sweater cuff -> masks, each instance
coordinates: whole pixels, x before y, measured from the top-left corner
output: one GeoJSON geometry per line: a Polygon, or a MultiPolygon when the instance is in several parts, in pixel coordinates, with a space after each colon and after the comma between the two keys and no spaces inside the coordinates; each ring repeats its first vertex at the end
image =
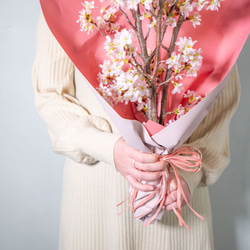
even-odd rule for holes
{"type": "Polygon", "coordinates": [[[104,132],[94,127],[87,127],[82,130],[79,135],[78,142],[81,151],[89,155],[98,160],[106,163],[115,167],[113,155],[113,149],[116,142],[121,136],[119,133],[104,132]]]}

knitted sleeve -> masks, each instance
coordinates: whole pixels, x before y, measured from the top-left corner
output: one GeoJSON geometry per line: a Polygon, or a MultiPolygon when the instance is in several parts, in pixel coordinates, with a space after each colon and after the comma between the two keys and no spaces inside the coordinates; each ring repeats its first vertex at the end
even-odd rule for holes
{"type": "Polygon", "coordinates": [[[204,186],[214,184],[218,179],[225,168],[226,168],[230,161],[229,140],[229,127],[231,119],[237,107],[240,96],[240,83],[236,64],[232,69],[229,76],[227,84],[216,102],[208,114],[188,140],[186,144],[199,148],[202,153],[202,171],[196,174],[192,174],[181,171],[179,172],[187,182],[190,188],[191,194],[195,187],[199,185],[204,186]]]}
{"type": "Polygon", "coordinates": [[[37,46],[37,50],[35,62],[33,68],[33,81],[35,96],[35,103],[40,116],[44,119],[49,131],[52,141],[54,152],[63,154],[78,162],[82,163],[91,164],[99,160],[114,166],[113,159],[113,147],[120,135],[112,133],[109,123],[104,119],[100,117],[91,115],[83,108],[75,97],[74,74],[74,65],[51,33],[42,15],[41,15],[38,23],[37,46]],[[94,149],[90,147],[93,140],[97,140],[101,143],[95,143],[94,149]]]}

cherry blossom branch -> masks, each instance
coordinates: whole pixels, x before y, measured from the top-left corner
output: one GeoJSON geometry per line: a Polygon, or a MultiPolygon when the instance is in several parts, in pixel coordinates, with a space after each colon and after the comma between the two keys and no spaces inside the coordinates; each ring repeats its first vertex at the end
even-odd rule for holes
{"type": "Polygon", "coordinates": [[[119,7],[119,11],[124,15],[127,21],[134,31],[136,31],[136,28],[132,23],[128,16],[121,8],[122,7],[119,7]]]}
{"type": "Polygon", "coordinates": [[[153,17],[157,18],[157,16],[152,10],[148,10],[148,11],[153,17]]]}
{"type": "MultiPolygon", "coordinates": [[[[94,7],[94,1],[82,3],[83,8],[79,13],[79,18],[77,21],[80,25],[81,30],[89,33],[93,31],[94,26],[102,36],[106,36],[106,40],[104,44],[104,48],[107,52],[109,59],[105,60],[101,66],[102,71],[97,75],[100,82],[99,88],[100,92],[105,96],[110,103],[123,102],[126,104],[130,101],[135,102],[138,110],[147,111],[147,118],[164,125],[165,115],[175,113],[166,111],[169,82],[173,83],[174,87],[171,94],[180,93],[184,88],[183,84],[178,82],[183,76],[188,77],[196,77],[197,71],[200,67],[202,62],[201,49],[197,50],[191,47],[198,41],[192,41],[192,38],[181,37],[177,40],[180,29],[184,21],[191,21],[194,27],[200,24],[201,18],[199,13],[202,9],[211,10],[218,10],[221,1],[207,0],[208,1],[192,0],[175,0],[142,1],[138,4],[133,0],[111,0],[114,4],[106,8],[102,8],[101,15],[95,21],[92,15],[94,7]],[[147,47],[147,42],[150,36],[152,27],[154,28],[156,41],[153,51],[150,54],[147,47]],[[115,14],[118,10],[125,18],[130,29],[120,27],[115,14]],[[170,45],[164,44],[164,38],[170,25],[173,29],[170,45]],[[143,20],[145,17],[150,23],[146,34],[143,34],[142,26],[147,24],[143,20]],[[158,95],[157,90],[161,88],[162,93],[159,108],[158,105],[158,95]],[[163,51],[167,56],[164,61],[160,61],[160,53],[163,51]],[[132,43],[135,35],[139,44],[139,49],[132,43]],[[122,68],[127,64],[131,65],[127,71],[122,68]],[[160,117],[157,116],[157,109],[160,108],[160,117]],[[129,10],[132,15],[127,15],[129,10]],[[174,49],[178,46],[178,52],[174,49]]],[[[183,108],[187,108],[197,104],[193,103],[183,108]]],[[[190,89],[187,95],[190,94],[190,89]]]]}
{"type": "Polygon", "coordinates": [[[157,85],[157,88],[161,87],[161,86],[170,82],[176,75],[173,75],[173,76],[169,78],[169,79],[165,81],[160,83],[160,84],[157,85]]]}
{"type": "Polygon", "coordinates": [[[140,63],[136,60],[134,56],[131,57],[136,61],[134,62],[130,59],[129,58],[129,63],[134,67],[138,69],[138,70],[145,78],[147,82],[151,82],[152,80],[152,76],[151,74],[147,74],[140,63]]]}
{"type": "Polygon", "coordinates": [[[175,45],[181,26],[185,19],[183,15],[180,15],[178,20],[177,23],[176,27],[174,28],[172,37],[171,42],[169,48],[169,53],[173,52],[175,47],[175,45]]]}
{"type": "Polygon", "coordinates": [[[161,43],[161,47],[168,52],[169,52],[169,49],[161,43]]]}
{"type": "Polygon", "coordinates": [[[149,36],[151,29],[152,28],[149,28],[145,38],[145,40],[147,40],[149,36]]]}
{"type": "MultiPolygon", "coordinates": [[[[164,115],[166,111],[167,100],[168,86],[170,85],[166,84],[162,86],[162,92],[161,107],[159,122],[160,124],[164,124],[165,115],[164,115]]],[[[180,28],[184,20],[185,19],[183,15],[180,15],[176,26],[173,31],[172,38],[170,43],[168,57],[169,57],[174,50],[176,41],[177,39],[180,28]]],[[[168,78],[169,79],[172,73],[172,69],[170,67],[167,71],[166,78],[165,76],[165,80],[166,82],[168,78]]]]}
{"type": "Polygon", "coordinates": [[[154,69],[152,73],[151,95],[150,102],[150,106],[147,107],[151,110],[150,116],[151,114],[151,119],[156,122],[160,122],[159,121],[157,114],[157,110],[156,93],[157,88],[156,84],[157,80],[157,76],[159,67],[160,55],[161,39],[161,25],[162,15],[164,0],[160,0],[159,5],[158,15],[156,17],[156,40],[155,59],[155,65],[154,69]]]}
{"type": "MultiPolygon", "coordinates": [[[[181,108],[183,108],[183,110],[188,110],[188,108],[196,105],[201,101],[199,100],[197,100],[197,101],[193,103],[189,103],[189,104],[181,108]]],[[[174,111],[165,112],[164,116],[164,120],[166,116],[169,115],[177,113],[176,112],[176,110],[172,110],[174,111]]]]}
{"type": "Polygon", "coordinates": [[[168,26],[168,19],[170,15],[170,13],[171,15],[176,8],[176,4],[178,3],[176,3],[172,6],[171,7],[169,13],[167,15],[166,19],[163,24],[162,27],[162,41],[163,39],[165,34],[168,26]]]}
{"type": "MultiPolygon", "coordinates": [[[[150,60],[148,60],[149,56],[147,51],[146,40],[143,35],[142,24],[142,22],[140,18],[141,16],[140,10],[138,4],[136,12],[132,10],[132,16],[134,16],[135,20],[136,34],[140,45],[141,53],[141,57],[144,63],[144,67],[146,74],[151,74],[150,69],[150,60]]],[[[149,95],[151,97],[147,99],[147,107],[148,105],[147,114],[147,118],[156,122],[158,121],[156,109],[156,93],[155,82],[153,81],[148,81],[147,79],[147,83],[149,87],[149,95]]]]}
{"type": "Polygon", "coordinates": [[[135,20],[136,33],[137,35],[140,46],[141,52],[141,56],[145,64],[145,69],[148,74],[150,70],[150,69],[146,63],[147,61],[148,56],[146,42],[144,38],[142,28],[142,24],[140,18],[141,14],[140,16],[139,4],[136,11],[132,10],[132,15],[134,16],[135,20]]]}
{"type": "Polygon", "coordinates": [[[106,36],[94,22],[93,24],[101,35],[104,36],[106,36]]]}

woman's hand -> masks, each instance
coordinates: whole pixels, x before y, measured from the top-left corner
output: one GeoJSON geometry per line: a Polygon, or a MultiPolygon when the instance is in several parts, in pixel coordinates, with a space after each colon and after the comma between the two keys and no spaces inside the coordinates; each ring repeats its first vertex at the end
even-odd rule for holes
{"type": "MultiPolygon", "coordinates": [[[[172,207],[177,208],[177,183],[175,175],[172,172],[169,177],[170,179],[169,189],[170,192],[165,202],[164,209],[167,210],[171,210],[174,208],[172,207]]],[[[184,179],[180,176],[181,186],[182,184],[183,191],[188,201],[190,200],[191,196],[191,194],[188,185],[184,179]]],[[[182,196],[181,205],[182,206],[186,205],[186,203],[182,196]]]]}
{"type": "Polygon", "coordinates": [[[114,150],[114,161],[117,171],[121,173],[127,180],[133,188],[137,189],[141,191],[150,191],[154,190],[154,186],[148,184],[144,184],[140,181],[157,181],[161,176],[161,170],[163,170],[166,164],[164,161],[159,161],[159,154],[151,153],[143,153],[130,147],[122,137],[115,143],[114,150]]]}

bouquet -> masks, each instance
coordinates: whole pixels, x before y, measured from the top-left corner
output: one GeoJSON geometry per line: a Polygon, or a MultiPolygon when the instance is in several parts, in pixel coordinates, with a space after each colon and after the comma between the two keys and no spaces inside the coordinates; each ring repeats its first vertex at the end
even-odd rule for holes
{"type": "MultiPolygon", "coordinates": [[[[189,137],[200,123],[216,100],[226,83],[226,76],[236,59],[249,33],[249,15],[234,15],[235,10],[243,10],[248,0],[241,0],[236,3],[232,0],[224,1],[219,12],[220,0],[205,1],[195,0],[159,0],[137,1],[133,0],[123,1],[119,0],[106,3],[76,1],[72,4],[67,0],[63,1],[53,0],[49,2],[41,0],[41,5],[49,27],[62,46],[86,80],[128,144],[137,149],[146,152],[159,152],[168,165],[155,191],[147,193],[132,189],[130,192],[134,215],[147,225],[161,219],[164,212],[162,208],[169,189],[168,177],[171,170],[175,174],[178,185],[178,191],[189,206],[179,180],[178,168],[188,171],[195,172],[200,171],[202,155],[198,149],[187,147],[179,148],[189,137]],[[82,3],[83,6],[76,25],[76,18],[82,3]],[[86,31],[90,35],[80,32],[79,23],[82,31],[86,31]]],[[[177,210],[173,209],[179,219],[180,225],[184,225],[188,228],[181,216],[181,206],[179,197],[177,210]]]]}

